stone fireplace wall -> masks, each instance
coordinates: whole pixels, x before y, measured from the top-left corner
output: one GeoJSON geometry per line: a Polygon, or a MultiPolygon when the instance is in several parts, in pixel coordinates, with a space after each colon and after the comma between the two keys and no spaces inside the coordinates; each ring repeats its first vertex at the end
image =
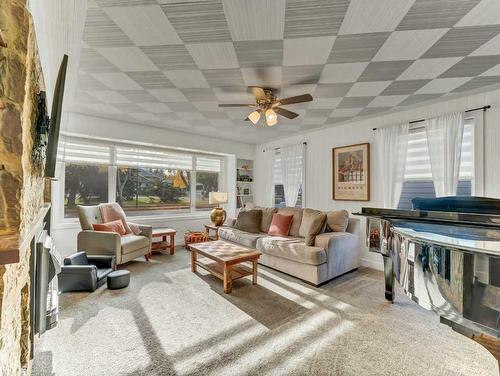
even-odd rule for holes
{"type": "MultiPolygon", "coordinates": [[[[36,95],[43,87],[43,80],[36,46],[33,23],[26,7],[26,0],[0,0],[0,235],[14,233],[22,235],[28,231],[34,219],[42,208],[44,201],[43,161],[39,160],[34,163],[33,150],[35,137],[36,95]]],[[[29,323],[30,279],[29,274],[31,249],[20,249],[19,262],[0,266],[0,375],[22,375],[30,373],[30,327],[29,323]]]]}

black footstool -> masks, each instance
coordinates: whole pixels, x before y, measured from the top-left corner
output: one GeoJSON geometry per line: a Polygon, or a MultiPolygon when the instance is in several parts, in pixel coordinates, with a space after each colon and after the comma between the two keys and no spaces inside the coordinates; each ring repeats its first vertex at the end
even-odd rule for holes
{"type": "Polygon", "coordinates": [[[128,286],[130,281],[130,272],[127,270],[118,270],[110,273],[107,278],[107,288],[110,289],[119,289],[124,288],[128,286]]]}

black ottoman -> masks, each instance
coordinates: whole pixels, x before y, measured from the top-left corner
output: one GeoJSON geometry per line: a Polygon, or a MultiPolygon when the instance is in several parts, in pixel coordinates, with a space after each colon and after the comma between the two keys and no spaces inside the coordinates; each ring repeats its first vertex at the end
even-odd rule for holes
{"type": "Polygon", "coordinates": [[[127,270],[118,270],[110,273],[107,277],[107,288],[110,289],[119,289],[124,288],[128,286],[130,281],[130,272],[127,270]]]}

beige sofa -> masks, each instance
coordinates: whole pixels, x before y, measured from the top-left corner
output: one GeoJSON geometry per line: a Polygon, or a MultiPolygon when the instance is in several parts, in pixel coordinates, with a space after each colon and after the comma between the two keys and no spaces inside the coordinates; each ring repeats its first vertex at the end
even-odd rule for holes
{"type": "MultiPolygon", "coordinates": [[[[315,238],[312,246],[306,245],[305,238],[298,235],[302,215],[294,216],[290,236],[284,237],[270,236],[264,230],[268,229],[268,224],[262,223],[260,233],[250,233],[234,228],[234,220],[219,229],[219,238],[228,241],[250,248],[254,248],[262,252],[258,263],[291,275],[317,286],[343,274],[353,271],[359,267],[360,249],[360,219],[349,218],[346,232],[325,232],[325,226],[315,238]]],[[[275,209],[279,213],[289,214],[293,211],[301,211],[302,209],[291,208],[275,209]]],[[[263,215],[262,222],[267,221],[263,215]]]]}
{"type": "Polygon", "coordinates": [[[149,254],[151,250],[152,234],[152,226],[138,225],[141,232],[137,235],[132,234],[121,236],[118,233],[98,231],[93,230],[92,224],[103,223],[99,205],[94,206],[77,206],[78,213],[82,231],[78,232],[77,241],[78,251],[84,251],[90,255],[115,255],[117,265],[125,263],[139,257],[149,254]]]}

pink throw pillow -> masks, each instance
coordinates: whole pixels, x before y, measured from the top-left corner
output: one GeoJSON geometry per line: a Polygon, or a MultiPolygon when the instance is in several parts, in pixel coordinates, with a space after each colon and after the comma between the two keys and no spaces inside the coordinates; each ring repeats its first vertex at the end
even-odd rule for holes
{"type": "Polygon", "coordinates": [[[271,224],[269,229],[268,234],[274,236],[288,236],[292,223],[293,219],[293,215],[284,215],[276,213],[273,215],[271,224]]]}
{"type": "Polygon", "coordinates": [[[114,232],[119,234],[120,235],[124,235],[127,233],[124,226],[123,225],[122,221],[119,219],[117,220],[100,224],[92,224],[92,226],[95,231],[114,232]]]}

